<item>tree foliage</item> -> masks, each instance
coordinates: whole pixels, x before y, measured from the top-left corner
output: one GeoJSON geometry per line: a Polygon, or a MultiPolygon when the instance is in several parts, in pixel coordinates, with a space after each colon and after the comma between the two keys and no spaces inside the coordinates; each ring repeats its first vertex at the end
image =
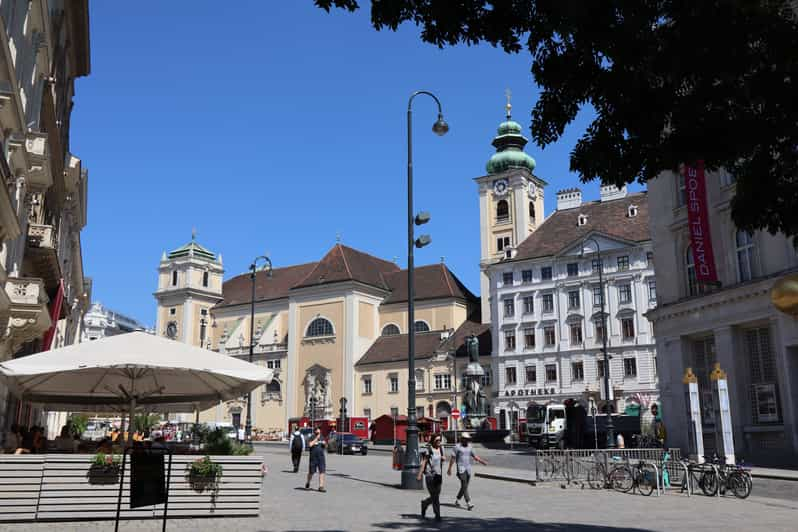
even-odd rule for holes
{"type": "MultiPolygon", "coordinates": [[[[738,227],[749,230],[764,229],[798,235],[798,16],[798,2],[786,0],[608,0],[588,2],[573,0],[372,0],[371,21],[376,30],[395,30],[405,21],[421,27],[421,40],[440,46],[487,43],[514,54],[526,48],[532,55],[532,76],[542,92],[531,114],[531,137],[541,148],[558,140],[583,106],[590,105],[597,114],[570,153],[570,167],[584,182],[596,179],[619,185],[652,179],[664,171],[677,171],[682,163],[703,159],[708,169],[726,168],[738,181],[731,215],[738,227]]],[[[315,0],[316,5],[328,11],[334,7],[353,11],[360,7],[356,0],[315,0]]]]}

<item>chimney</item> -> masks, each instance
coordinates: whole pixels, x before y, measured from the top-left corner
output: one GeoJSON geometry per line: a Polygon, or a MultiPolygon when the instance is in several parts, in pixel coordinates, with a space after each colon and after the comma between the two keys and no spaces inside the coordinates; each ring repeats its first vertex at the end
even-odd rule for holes
{"type": "Polygon", "coordinates": [[[625,184],[621,189],[614,185],[605,185],[603,184],[600,189],[600,200],[601,202],[613,200],[623,198],[627,196],[627,188],[625,184]]]}
{"type": "Polygon", "coordinates": [[[582,194],[581,189],[575,188],[558,191],[556,194],[557,200],[557,210],[563,210],[578,207],[582,204],[582,194]]]}

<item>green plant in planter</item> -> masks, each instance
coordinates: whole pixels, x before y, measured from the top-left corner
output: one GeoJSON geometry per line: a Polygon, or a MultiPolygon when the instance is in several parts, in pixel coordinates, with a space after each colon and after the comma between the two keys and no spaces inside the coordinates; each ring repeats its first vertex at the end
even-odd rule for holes
{"type": "Polygon", "coordinates": [[[208,455],[197,459],[187,465],[187,480],[193,489],[199,493],[207,491],[211,494],[213,504],[218,493],[223,473],[223,469],[222,465],[213,461],[208,455]]]}
{"type": "Polygon", "coordinates": [[[86,475],[90,484],[115,484],[118,482],[121,470],[121,458],[117,455],[101,453],[95,454],[90,464],[89,470],[86,475]]]}

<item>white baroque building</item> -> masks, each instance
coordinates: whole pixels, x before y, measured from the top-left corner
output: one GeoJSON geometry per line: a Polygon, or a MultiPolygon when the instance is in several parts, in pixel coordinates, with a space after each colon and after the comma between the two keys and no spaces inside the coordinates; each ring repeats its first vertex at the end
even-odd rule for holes
{"type": "Polygon", "coordinates": [[[106,337],[136,331],[147,331],[147,327],[134,319],[130,317],[107,308],[99,302],[94,302],[86,313],[83,318],[83,326],[81,334],[81,341],[91,341],[100,339],[106,337]]]}
{"type": "MultiPolygon", "coordinates": [[[[656,306],[656,286],[649,226],[648,193],[627,194],[625,187],[601,186],[601,200],[583,203],[581,191],[574,189],[557,192],[557,209],[517,245],[504,246],[504,254],[485,267],[489,281],[489,302],[493,324],[494,373],[497,377],[497,397],[493,402],[494,414],[498,416],[500,426],[511,426],[529,405],[573,399],[588,407],[592,402],[602,410],[603,371],[600,269],[601,263],[595,253],[598,241],[603,269],[608,351],[611,357],[609,370],[614,399],[612,406],[616,412],[634,404],[646,411],[652,402],[658,402],[655,341],[651,325],[644,314],[656,306]]],[[[480,179],[488,183],[504,179],[489,175],[480,179]]],[[[492,218],[496,212],[495,204],[488,214],[492,218]]]]}

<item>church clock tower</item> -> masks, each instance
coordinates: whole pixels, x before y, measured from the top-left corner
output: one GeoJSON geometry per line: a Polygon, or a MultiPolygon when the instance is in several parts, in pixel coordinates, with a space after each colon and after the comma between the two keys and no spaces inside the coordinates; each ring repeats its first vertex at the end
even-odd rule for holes
{"type": "Polygon", "coordinates": [[[481,272],[480,280],[482,323],[490,323],[490,290],[487,266],[506,258],[512,258],[518,245],[522,242],[542,223],[544,211],[543,192],[547,183],[533,173],[536,165],[535,160],[523,151],[528,139],[523,136],[521,125],[511,119],[510,95],[508,90],[506,109],[506,120],[499,125],[497,135],[492,142],[497,151],[486,164],[487,175],[474,179],[478,185],[480,208],[480,240],[481,244],[480,265],[481,272]]]}
{"type": "Polygon", "coordinates": [[[156,335],[162,336],[196,346],[209,348],[211,344],[211,319],[210,308],[222,300],[223,265],[221,255],[216,255],[196,242],[196,234],[192,232],[192,240],[185,245],[169,253],[163,253],[159,267],[158,288],[154,295],[157,301],[156,335]]]}

